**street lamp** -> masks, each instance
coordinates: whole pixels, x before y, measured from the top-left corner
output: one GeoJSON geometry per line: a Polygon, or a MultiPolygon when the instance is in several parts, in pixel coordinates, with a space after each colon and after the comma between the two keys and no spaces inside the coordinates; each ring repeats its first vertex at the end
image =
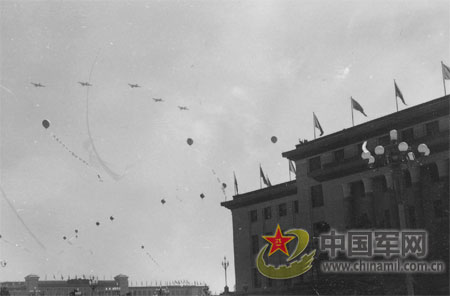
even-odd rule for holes
{"type": "MultiPolygon", "coordinates": [[[[392,176],[394,195],[397,204],[400,229],[405,229],[407,226],[405,212],[405,198],[403,195],[401,183],[402,177],[402,169],[407,167],[410,163],[422,165],[414,152],[412,147],[407,143],[405,141],[398,143],[398,135],[397,130],[391,130],[389,134],[390,136],[390,144],[383,146],[379,145],[374,148],[375,158],[366,147],[367,142],[364,142],[362,147],[363,151],[361,157],[368,160],[369,168],[388,166],[392,172],[392,176]]],[[[430,150],[426,144],[421,143],[417,147],[418,157],[430,155],[430,150]]],[[[410,274],[406,274],[406,283],[408,295],[414,295],[414,288],[410,274]]]]}
{"type": "Polygon", "coordinates": [[[229,265],[229,263],[226,258],[226,255],[224,258],[224,262],[223,260],[222,265],[225,271],[225,286],[224,291],[225,289],[224,293],[228,293],[229,291],[229,289],[227,285],[227,269],[229,265]]]}
{"type": "Polygon", "coordinates": [[[97,289],[98,283],[98,278],[95,278],[93,275],[89,280],[89,285],[91,288],[92,289],[91,296],[94,294],[96,287],[97,289]]]}

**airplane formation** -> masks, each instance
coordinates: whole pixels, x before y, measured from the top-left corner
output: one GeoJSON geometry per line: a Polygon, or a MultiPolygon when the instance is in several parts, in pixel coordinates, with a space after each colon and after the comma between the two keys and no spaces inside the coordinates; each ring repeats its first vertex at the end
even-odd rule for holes
{"type": "MultiPolygon", "coordinates": [[[[88,82],[79,81],[78,83],[82,86],[86,86],[88,87],[93,85],[88,82]]],[[[40,83],[31,82],[31,84],[35,86],[36,87],[46,87],[46,86],[40,83]]],[[[179,110],[181,111],[185,111],[189,110],[188,107],[184,106],[178,106],[179,110]]],[[[128,83],[128,85],[132,88],[137,88],[142,87],[138,84],[132,84],[128,83]]],[[[163,102],[165,101],[161,98],[151,98],[155,101],[154,102],[163,102]]]]}

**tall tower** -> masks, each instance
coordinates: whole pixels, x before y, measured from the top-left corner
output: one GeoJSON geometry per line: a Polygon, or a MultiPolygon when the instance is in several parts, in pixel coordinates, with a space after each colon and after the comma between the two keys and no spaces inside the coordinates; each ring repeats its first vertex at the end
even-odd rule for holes
{"type": "Polygon", "coordinates": [[[120,295],[125,295],[129,292],[128,283],[128,276],[121,274],[120,274],[116,276],[115,275],[114,280],[115,280],[117,284],[120,289],[120,295]]]}

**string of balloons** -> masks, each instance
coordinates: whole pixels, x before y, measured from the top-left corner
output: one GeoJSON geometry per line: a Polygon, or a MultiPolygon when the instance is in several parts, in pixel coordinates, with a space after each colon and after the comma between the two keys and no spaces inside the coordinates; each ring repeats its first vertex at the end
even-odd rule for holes
{"type": "MultiPolygon", "coordinates": [[[[92,167],[88,162],[73,151],[56,135],[52,132],[50,134],[53,139],[59,144],[68,152],[76,159],[91,169],[93,169],[95,171],[92,167]]],[[[46,130],[50,128],[50,125],[51,127],[50,121],[45,119],[45,120],[42,121],[42,125],[46,130]]],[[[103,180],[100,175],[96,172],[98,180],[101,182],[103,182],[103,180]]]]}

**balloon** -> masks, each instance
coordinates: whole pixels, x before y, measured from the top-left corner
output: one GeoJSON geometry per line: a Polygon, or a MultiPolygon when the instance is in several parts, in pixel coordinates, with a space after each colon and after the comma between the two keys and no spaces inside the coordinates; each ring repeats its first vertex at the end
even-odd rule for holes
{"type": "Polygon", "coordinates": [[[96,222],[96,225],[99,226],[100,224],[100,222],[96,222]]]}
{"type": "Polygon", "coordinates": [[[188,145],[192,145],[193,143],[193,139],[189,138],[187,140],[188,145]]]}
{"type": "Polygon", "coordinates": [[[161,199],[161,203],[164,204],[167,202],[163,199],[161,199]]]}
{"type": "Polygon", "coordinates": [[[2,260],[0,263],[2,267],[6,267],[7,263],[7,261],[6,260],[2,260]]]}
{"type": "Polygon", "coordinates": [[[66,240],[68,238],[65,236],[63,236],[63,239],[66,240]]]}
{"type": "Polygon", "coordinates": [[[78,233],[78,231],[79,230],[75,229],[75,233],[78,233]]]}
{"type": "Polygon", "coordinates": [[[141,249],[144,249],[144,245],[143,246],[142,244],[141,249]]]}
{"type": "Polygon", "coordinates": [[[201,192],[200,196],[202,199],[206,196],[202,193],[201,192]]]}
{"type": "Polygon", "coordinates": [[[51,123],[47,120],[43,120],[42,123],[42,124],[45,129],[49,128],[50,124],[51,123]]]}
{"type": "Polygon", "coordinates": [[[277,138],[276,136],[272,136],[271,139],[272,143],[276,143],[278,139],[277,138]]]}
{"type": "Polygon", "coordinates": [[[114,219],[114,217],[112,216],[110,216],[110,220],[113,221],[114,219]]]}
{"type": "Polygon", "coordinates": [[[226,183],[222,183],[222,187],[225,188],[227,187],[227,184],[226,183]]]}

